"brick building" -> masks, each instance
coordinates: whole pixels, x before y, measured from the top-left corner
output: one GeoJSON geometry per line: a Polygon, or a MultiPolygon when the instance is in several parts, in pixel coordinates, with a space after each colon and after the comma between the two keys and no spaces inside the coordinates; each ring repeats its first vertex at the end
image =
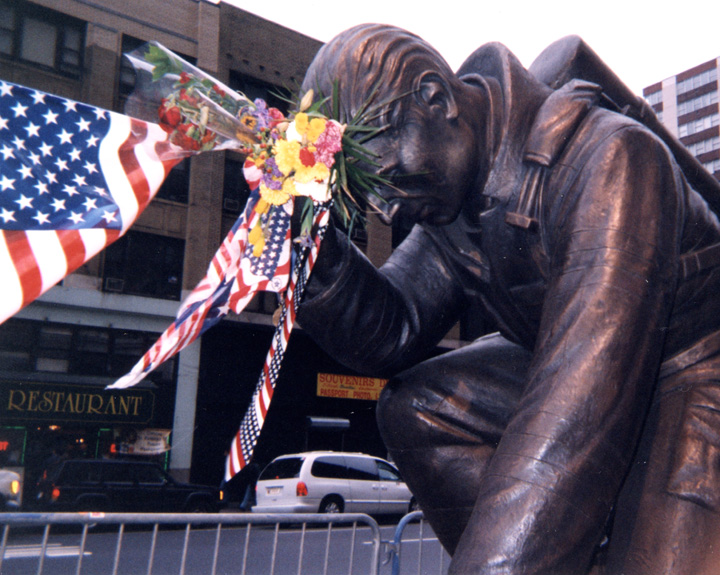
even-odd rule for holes
{"type": "Polygon", "coordinates": [[[718,67],[720,67],[720,57],[698,65],[669,78],[644,88],[643,95],[653,107],[662,122],[671,133],[679,139],[706,169],[720,180],[720,116],[718,104],[718,67]]]}

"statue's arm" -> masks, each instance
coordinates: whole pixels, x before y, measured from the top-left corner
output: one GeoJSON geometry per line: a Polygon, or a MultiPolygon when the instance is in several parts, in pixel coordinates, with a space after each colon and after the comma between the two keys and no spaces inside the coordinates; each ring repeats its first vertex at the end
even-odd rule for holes
{"type": "Polygon", "coordinates": [[[299,315],[300,324],[320,346],[338,361],[360,372],[391,373],[415,363],[431,350],[455,322],[464,306],[464,293],[433,239],[417,225],[409,236],[395,251],[389,260],[378,270],[367,259],[341,232],[331,228],[321,246],[318,259],[308,284],[299,315]]]}
{"type": "Polygon", "coordinates": [[[488,468],[469,526],[461,540],[453,566],[463,573],[518,573],[583,572],[631,463],[631,459],[653,391],[661,359],[663,336],[672,307],[683,213],[683,186],[665,148],[642,129],[626,128],[593,146],[594,150],[565,196],[551,209],[547,232],[551,249],[551,275],[527,389],[488,468]],[[489,562],[506,568],[485,571],[489,562]]]}

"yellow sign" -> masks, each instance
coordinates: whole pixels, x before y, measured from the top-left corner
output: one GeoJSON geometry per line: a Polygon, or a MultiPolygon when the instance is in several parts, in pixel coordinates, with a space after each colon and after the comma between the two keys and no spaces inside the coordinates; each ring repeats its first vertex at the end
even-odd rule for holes
{"type": "Polygon", "coordinates": [[[317,379],[317,395],[320,397],[329,397],[366,400],[377,400],[381,391],[387,382],[387,380],[383,379],[333,374],[319,373],[317,379]]]}

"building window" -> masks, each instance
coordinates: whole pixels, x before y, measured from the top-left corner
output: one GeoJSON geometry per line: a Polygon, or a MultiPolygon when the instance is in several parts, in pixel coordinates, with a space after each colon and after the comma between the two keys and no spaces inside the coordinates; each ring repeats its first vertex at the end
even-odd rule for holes
{"type": "Polygon", "coordinates": [[[646,100],[650,105],[654,105],[658,104],[662,102],[662,91],[658,91],[653,93],[646,96],[646,100]]]}
{"type": "Polygon", "coordinates": [[[244,208],[250,194],[250,190],[243,174],[243,161],[228,157],[225,161],[223,187],[223,211],[233,214],[239,214],[244,208]]]}
{"type": "MultiPolygon", "coordinates": [[[[0,326],[0,363],[3,367],[3,376],[26,373],[51,373],[78,376],[92,376],[117,379],[127,373],[157,339],[158,335],[154,333],[97,327],[42,322],[12,318],[0,326]]],[[[176,360],[172,358],[157,368],[157,374],[149,378],[156,383],[174,381],[176,360]]]]}
{"type": "Polygon", "coordinates": [[[235,91],[240,92],[253,101],[258,98],[263,99],[269,107],[275,107],[287,115],[288,111],[288,100],[292,94],[287,90],[275,85],[255,79],[235,71],[231,70],[229,77],[229,87],[235,91]]]}
{"type": "Polygon", "coordinates": [[[718,93],[717,90],[678,104],[677,113],[679,117],[686,114],[709,106],[718,102],[718,93]]]}
{"type": "Polygon", "coordinates": [[[128,233],[106,249],[103,282],[104,291],[176,300],[180,300],[184,251],[184,240],[136,231],[129,231],[128,233]]]}
{"type": "Polygon", "coordinates": [[[677,83],[676,90],[678,95],[711,83],[717,83],[717,68],[713,68],[686,79],[677,83]]]}
{"type": "Polygon", "coordinates": [[[703,165],[708,172],[712,174],[717,173],[715,172],[720,172],[720,159],[716,159],[709,162],[703,164],[703,165]]]}
{"type": "Polygon", "coordinates": [[[156,197],[172,201],[186,204],[188,202],[190,183],[190,167],[191,163],[190,158],[185,158],[171,170],[158,191],[156,197]]]}
{"type": "Polygon", "coordinates": [[[701,154],[720,149],[720,135],[712,138],[701,141],[694,144],[688,145],[687,148],[693,156],[697,156],[701,154]]]}
{"type": "Polygon", "coordinates": [[[82,71],[86,23],[82,21],[52,10],[24,2],[0,0],[0,54],[11,58],[55,71],[70,76],[79,77],[82,71]]]}
{"type": "Polygon", "coordinates": [[[707,116],[694,121],[679,125],[679,136],[682,137],[688,136],[711,128],[720,125],[720,114],[717,113],[710,116],[707,116]]]}

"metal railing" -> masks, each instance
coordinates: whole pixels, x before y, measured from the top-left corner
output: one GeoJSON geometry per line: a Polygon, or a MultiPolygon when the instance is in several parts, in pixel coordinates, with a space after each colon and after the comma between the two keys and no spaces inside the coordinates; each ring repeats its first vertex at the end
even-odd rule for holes
{"type": "Polygon", "coordinates": [[[391,575],[408,575],[412,573],[419,575],[446,575],[449,565],[450,557],[444,549],[424,519],[422,511],[417,511],[408,514],[402,518],[396,527],[392,541],[386,543],[388,557],[386,562],[391,564],[391,575]],[[408,536],[407,529],[411,524],[417,524],[417,534],[408,536]]]}
{"type": "Polygon", "coordinates": [[[0,573],[7,575],[36,573],[42,575],[77,573],[121,575],[125,573],[155,575],[170,573],[224,575],[228,574],[327,575],[378,575],[381,564],[381,532],[376,520],[364,514],[181,514],[93,513],[1,513],[0,573]]]}

